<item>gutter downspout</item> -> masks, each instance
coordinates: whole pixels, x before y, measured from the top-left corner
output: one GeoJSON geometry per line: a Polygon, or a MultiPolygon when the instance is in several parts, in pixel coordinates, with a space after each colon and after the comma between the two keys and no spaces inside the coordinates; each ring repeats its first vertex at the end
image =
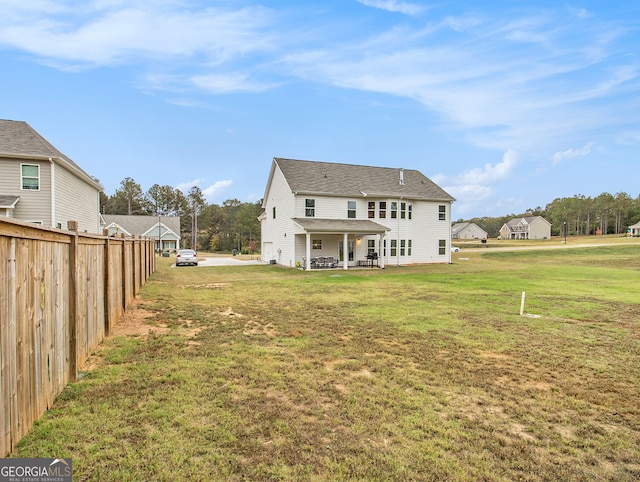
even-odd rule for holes
{"type": "Polygon", "coordinates": [[[56,227],[55,218],[55,201],[56,203],[55,194],[55,165],[53,159],[49,156],[50,168],[50,177],[51,187],[50,185],[51,193],[51,214],[50,212],[51,218],[50,225],[53,229],[56,227]]]}

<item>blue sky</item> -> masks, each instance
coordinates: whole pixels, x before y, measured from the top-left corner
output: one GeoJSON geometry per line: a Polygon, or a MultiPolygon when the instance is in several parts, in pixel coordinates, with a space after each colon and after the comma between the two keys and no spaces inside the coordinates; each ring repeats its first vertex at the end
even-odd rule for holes
{"type": "Polygon", "coordinates": [[[471,1],[427,2],[392,0],[289,1],[85,0],[0,0],[0,118],[25,121],[103,184],[108,195],[113,194],[124,177],[132,177],[145,190],[157,183],[185,189],[198,184],[210,202],[220,203],[229,198],[255,202],[262,197],[273,156],[421,170],[456,198],[452,219],[516,214],[566,196],[625,192],[636,198],[640,193],[640,4],[636,1],[471,1]]]}

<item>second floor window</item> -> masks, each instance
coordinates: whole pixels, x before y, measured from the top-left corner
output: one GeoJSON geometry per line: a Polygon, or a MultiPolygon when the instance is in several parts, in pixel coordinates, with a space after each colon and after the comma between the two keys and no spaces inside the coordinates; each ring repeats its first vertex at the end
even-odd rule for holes
{"type": "Polygon", "coordinates": [[[356,201],[347,201],[347,217],[351,219],[355,219],[356,217],[356,201]]]}
{"type": "Polygon", "coordinates": [[[439,205],[438,212],[438,219],[442,221],[446,221],[446,205],[439,205]]]}
{"type": "Polygon", "coordinates": [[[305,216],[308,217],[315,217],[315,199],[305,199],[305,216]]]}
{"type": "Polygon", "coordinates": [[[376,205],[375,201],[369,201],[368,204],[368,218],[373,219],[371,218],[375,218],[375,209],[376,205]]]}
{"type": "Polygon", "coordinates": [[[39,190],[39,165],[35,165],[21,164],[21,185],[23,190],[39,190]]]}
{"type": "Polygon", "coordinates": [[[406,219],[406,209],[407,203],[403,202],[401,204],[401,219],[406,219]]]}
{"type": "Polygon", "coordinates": [[[383,201],[379,202],[379,218],[386,218],[387,203],[383,201]]]}
{"type": "Polygon", "coordinates": [[[397,202],[391,202],[391,209],[390,216],[392,219],[396,219],[397,217],[397,211],[398,209],[397,202]]]}
{"type": "Polygon", "coordinates": [[[276,208],[274,205],[273,210],[273,219],[276,219],[276,208]]]}

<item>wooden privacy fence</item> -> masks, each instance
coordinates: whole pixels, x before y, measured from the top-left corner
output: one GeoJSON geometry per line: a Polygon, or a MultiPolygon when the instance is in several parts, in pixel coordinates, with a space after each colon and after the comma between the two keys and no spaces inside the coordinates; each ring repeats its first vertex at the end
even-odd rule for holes
{"type": "Polygon", "coordinates": [[[36,227],[31,224],[0,217],[0,349],[0,457],[4,457],[30,429],[32,425],[52,404],[55,398],[69,382],[77,379],[78,370],[86,361],[94,348],[100,344],[110,329],[123,315],[126,309],[155,268],[154,239],[126,239],[36,227]]]}

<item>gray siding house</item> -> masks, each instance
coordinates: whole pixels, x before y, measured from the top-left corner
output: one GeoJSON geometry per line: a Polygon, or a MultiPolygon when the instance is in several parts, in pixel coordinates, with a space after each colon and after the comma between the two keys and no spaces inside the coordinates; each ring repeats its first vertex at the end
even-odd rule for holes
{"type": "Polygon", "coordinates": [[[38,224],[47,227],[66,229],[68,221],[78,221],[78,230],[99,234],[100,230],[99,194],[103,189],[99,182],[84,171],[74,162],[57,149],[24,121],[0,120],[0,215],[38,224]]]}
{"type": "Polygon", "coordinates": [[[110,215],[104,214],[102,217],[102,226],[103,230],[108,230],[108,236],[119,236],[123,235],[128,238],[133,237],[147,237],[156,239],[156,250],[176,250],[180,249],[180,217],[172,216],[117,215],[110,215]]]}

